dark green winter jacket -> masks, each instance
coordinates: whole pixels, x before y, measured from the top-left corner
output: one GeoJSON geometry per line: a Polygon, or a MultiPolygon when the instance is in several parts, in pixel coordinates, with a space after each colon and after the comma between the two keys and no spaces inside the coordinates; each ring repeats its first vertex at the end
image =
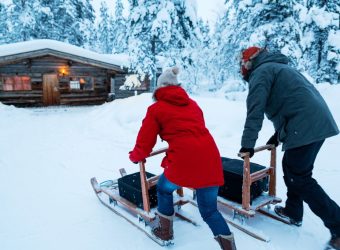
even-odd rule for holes
{"type": "Polygon", "coordinates": [[[338,134],[339,130],[326,103],[320,94],[312,84],[299,72],[288,65],[288,58],[281,54],[273,54],[266,51],[263,51],[254,59],[252,69],[249,76],[249,91],[247,99],[247,115],[242,138],[242,147],[249,148],[254,147],[263,123],[264,114],[272,121],[275,129],[279,135],[279,139],[283,144],[282,150],[285,150],[309,144],[338,134]]]}

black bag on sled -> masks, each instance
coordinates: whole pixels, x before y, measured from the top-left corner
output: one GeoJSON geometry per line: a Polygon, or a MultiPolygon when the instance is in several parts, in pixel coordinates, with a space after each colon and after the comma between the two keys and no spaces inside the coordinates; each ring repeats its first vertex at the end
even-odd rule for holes
{"type": "MultiPolygon", "coordinates": [[[[118,179],[118,183],[119,195],[129,201],[136,205],[137,207],[142,208],[143,208],[143,204],[142,193],[141,187],[140,172],[135,172],[137,173],[130,174],[122,177],[118,179]]],[[[154,186],[149,189],[149,195],[150,207],[152,208],[157,206],[157,191],[156,186],[154,186]]],[[[149,178],[156,175],[146,172],[147,179],[148,178],[149,178]]]]}
{"type": "MultiPolygon", "coordinates": [[[[241,204],[242,202],[242,195],[243,173],[243,164],[244,164],[243,160],[226,158],[225,157],[221,157],[223,167],[224,177],[224,185],[219,188],[218,195],[229,200],[237,202],[241,204]]],[[[251,184],[250,193],[250,205],[254,199],[259,196],[264,192],[268,191],[268,176],[251,184]]],[[[261,165],[253,163],[250,163],[250,173],[252,173],[264,169],[265,167],[261,165]]]]}

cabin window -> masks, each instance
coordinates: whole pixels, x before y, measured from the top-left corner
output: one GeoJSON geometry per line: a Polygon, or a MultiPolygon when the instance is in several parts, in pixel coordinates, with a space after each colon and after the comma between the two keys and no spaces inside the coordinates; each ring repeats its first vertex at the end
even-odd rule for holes
{"type": "Polygon", "coordinates": [[[70,89],[73,90],[92,90],[94,89],[93,78],[94,77],[82,76],[75,76],[70,78],[70,89]]]}
{"type": "Polygon", "coordinates": [[[22,91],[31,90],[31,78],[28,76],[5,76],[7,77],[3,77],[1,81],[2,83],[2,87],[4,91],[22,91]]]}

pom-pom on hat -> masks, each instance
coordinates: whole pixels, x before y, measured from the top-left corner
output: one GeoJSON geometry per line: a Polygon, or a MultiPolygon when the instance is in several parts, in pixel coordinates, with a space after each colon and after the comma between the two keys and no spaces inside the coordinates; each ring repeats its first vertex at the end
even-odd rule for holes
{"type": "Polygon", "coordinates": [[[179,68],[176,66],[173,67],[168,69],[163,72],[159,77],[157,81],[157,87],[162,87],[172,85],[179,85],[178,81],[177,76],[179,72],[179,68]]]}

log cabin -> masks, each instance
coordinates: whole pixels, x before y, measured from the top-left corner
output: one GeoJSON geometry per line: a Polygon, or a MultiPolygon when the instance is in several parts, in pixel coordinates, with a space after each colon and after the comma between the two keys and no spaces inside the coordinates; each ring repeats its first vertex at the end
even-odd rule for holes
{"type": "MultiPolygon", "coordinates": [[[[96,53],[82,48],[58,41],[50,40],[35,40],[3,45],[0,46],[0,103],[18,106],[45,106],[68,105],[92,105],[99,104],[116,99],[131,96],[136,94],[136,89],[126,90],[121,88],[128,73],[126,66],[128,60],[116,55],[105,55],[96,53]]],[[[150,87],[150,82],[147,78],[138,89],[138,93],[148,92],[150,87]]]]}

